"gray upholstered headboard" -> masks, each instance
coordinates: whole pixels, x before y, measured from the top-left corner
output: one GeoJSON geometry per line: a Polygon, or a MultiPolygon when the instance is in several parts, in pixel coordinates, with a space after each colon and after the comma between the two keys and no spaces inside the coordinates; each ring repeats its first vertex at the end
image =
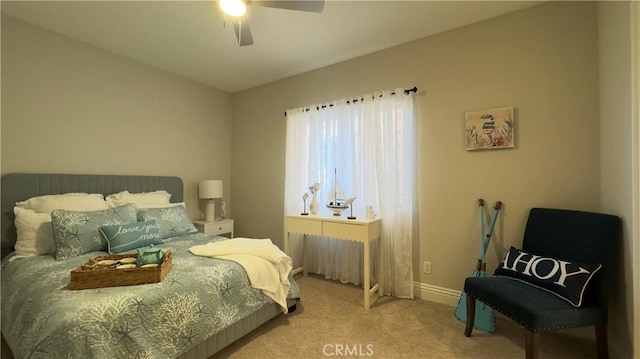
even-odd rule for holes
{"type": "Polygon", "coordinates": [[[160,176],[99,175],[61,174],[32,174],[14,173],[1,176],[1,231],[2,257],[9,253],[15,244],[16,238],[16,229],[14,223],[14,214],[13,210],[15,203],[35,196],[76,192],[99,193],[105,196],[125,190],[133,193],[160,190],[165,190],[172,194],[170,202],[183,202],[183,183],[180,177],[160,176]]]}

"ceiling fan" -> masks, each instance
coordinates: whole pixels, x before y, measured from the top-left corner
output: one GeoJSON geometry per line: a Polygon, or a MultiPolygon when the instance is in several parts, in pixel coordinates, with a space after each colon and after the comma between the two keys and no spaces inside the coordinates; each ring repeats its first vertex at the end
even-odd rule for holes
{"type": "Polygon", "coordinates": [[[250,0],[219,0],[219,4],[224,14],[231,17],[237,40],[240,46],[248,46],[254,43],[248,20],[245,15],[247,6],[258,6],[283,9],[321,13],[324,8],[324,0],[304,0],[272,1],[250,0]]]}

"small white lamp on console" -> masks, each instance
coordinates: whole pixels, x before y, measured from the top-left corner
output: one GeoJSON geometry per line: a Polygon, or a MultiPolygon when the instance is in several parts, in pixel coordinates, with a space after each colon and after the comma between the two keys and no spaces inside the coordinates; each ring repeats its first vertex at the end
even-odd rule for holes
{"type": "Polygon", "coordinates": [[[202,199],[206,199],[207,203],[205,209],[205,222],[211,222],[215,221],[215,199],[223,197],[223,180],[204,180],[199,182],[198,188],[199,198],[202,199]]]}

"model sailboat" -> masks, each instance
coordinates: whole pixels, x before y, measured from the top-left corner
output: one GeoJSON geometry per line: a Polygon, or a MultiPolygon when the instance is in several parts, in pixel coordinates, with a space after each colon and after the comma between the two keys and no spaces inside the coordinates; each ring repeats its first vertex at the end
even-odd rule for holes
{"type": "Polygon", "coordinates": [[[337,179],[337,168],[334,171],[334,182],[329,195],[328,202],[326,205],[326,207],[333,211],[333,216],[340,216],[341,212],[348,208],[351,203],[355,200],[355,197],[349,198],[347,199],[343,192],[341,187],[337,179]]]}

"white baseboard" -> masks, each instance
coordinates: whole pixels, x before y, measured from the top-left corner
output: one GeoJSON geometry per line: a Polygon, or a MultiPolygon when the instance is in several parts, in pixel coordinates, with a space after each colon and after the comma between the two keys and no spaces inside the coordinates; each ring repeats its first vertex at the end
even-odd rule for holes
{"type": "Polygon", "coordinates": [[[418,282],[414,282],[414,292],[417,298],[434,302],[451,306],[456,307],[460,298],[462,292],[456,290],[418,282]]]}

